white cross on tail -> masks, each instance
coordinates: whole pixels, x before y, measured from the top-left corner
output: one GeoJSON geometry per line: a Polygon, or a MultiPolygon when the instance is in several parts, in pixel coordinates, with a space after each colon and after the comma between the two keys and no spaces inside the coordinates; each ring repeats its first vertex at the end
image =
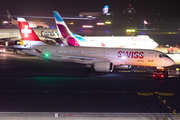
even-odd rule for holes
{"type": "Polygon", "coordinates": [[[31,33],[31,29],[28,29],[28,24],[27,26],[26,24],[24,29],[21,29],[22,33],[26,34],[25,35],[25,37],[28,37],[28,33],[31,33]]]}

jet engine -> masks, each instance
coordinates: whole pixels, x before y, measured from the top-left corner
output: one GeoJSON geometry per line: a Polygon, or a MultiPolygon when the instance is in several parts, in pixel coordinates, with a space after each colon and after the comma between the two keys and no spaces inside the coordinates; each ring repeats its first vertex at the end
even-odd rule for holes
{"type": "Polygon", "coordinates": [[[105,61],[103,62],[95,62],[94,64],[94,68],[96,72],[112,72],[114,67],[112,62],[105,61]]]}
{"type": "Polygon", "coordinates": [[[119,65],[121,66],[116,66],[116,68],[123,69],[130,69],[132,67],[129,65],[119,65]]]}

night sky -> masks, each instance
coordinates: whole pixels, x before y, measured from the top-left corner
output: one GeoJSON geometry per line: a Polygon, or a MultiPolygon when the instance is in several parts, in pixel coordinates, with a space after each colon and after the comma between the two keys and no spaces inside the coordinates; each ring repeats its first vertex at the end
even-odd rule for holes
{"type": "Polygon", "coordinates": [[[87,12],[92,11],[96,12],[101,11],[104,5],[109,5],[110,7],[110,12],[118,12],[116,11],[122,12],[130,4],[135,8],[137,13],[144,13],[148,12],[155,13],[167,13],[165,12],[179,13],[180,11],[179,4],[180,6],[180,0],[0,0],[0,15],[6,15],[6,10],[9,10],[12,15],[29,15],[34,16],[32,15],[43,16],[53,16],[52,11],[54,10],[59,11],[60,14],[65,15],[78,15],[79,12],[87,12]]]}

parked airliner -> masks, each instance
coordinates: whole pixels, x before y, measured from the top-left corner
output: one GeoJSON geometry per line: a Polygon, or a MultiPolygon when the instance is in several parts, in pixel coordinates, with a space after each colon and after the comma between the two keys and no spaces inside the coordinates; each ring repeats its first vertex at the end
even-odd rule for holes
{"type": "MultiPolygon", "coordinates": [[[[44,28],[49,28],[49,27],[45,22],[35,21],[28,21],[30,26],[33,28],[39,28],[37,27],[44,28]]],[[[18,26],[18,21],[12,18],[12,17],[9,11],[7,9],[6,13],[7,11],[7,21],[8,23],[13,25],[18,26]]]]}
{"type": "MultiPolygon", "coordinates": [[[[51,38],[55,39],[57,43],[61,44],[59,45],[70,46],[80,46],[99,47],[110,47],[125,48],[129,48],[148,49],[153,49],[157,47],[158,45],[157,43],[148,36],[144,35],[136,36],[128,37],[130,36],[117,36],[109,37],[105,36],[89,37],[83,37],[79,35],[72,33],[69,29],[65,23],[62,18],[57,11],[53,11],[54,14],[57,26],[58,31],[55,29],[34,29],[35,33],[39,36],[41,40],[47,40],[47,38],[52,40],[51,38]]],[[[16,40],[21,39],[21,37],[18,29],[0,29],[0,40],[6,40],[4,41],[11,40],[16,40]]]]}
{"type": "Polygon", "coordinates": [[[102,8],[102,12],[83,12],[79,13],[80,18],[81,17],[94,18],[104,15],[108,14],[109,9],[109,5],[105,5],[103,9],[102,8]]]}
{"type": "Polygon", "coordinates": [[[110,47],[127,48],[131,48],[148,49],[153,49],[157,47],[159,45],[147,36],[128,37],[126,36],[125,38],[124,36],[120,37],[106,37],[102,36],[94,37],[83,37],[79,35],[72,33],[60,15],[57,11],[53,11],[53,12],[55,19],[56,24],[59,35],[62,35],[63,38],[67,40],[68,41],[66,41],[69,46],[82,46],[99,47],[110,47]]]}
{"type": "MultiPolygon", "coordinates": [[[[73,36],[71,36],[78,40],[77,41],[80,46],[101,47],[111,47],[124,48],[128,48],[147,49],[152,49],[156,48],[158,44],[152,39],[147,36],[147,35],[129,36],[109,36],[103,37],[105,36],[99,36],[93,37],[87,36],[83,37],[79,35],[72,33],[73,36]]],[[[50,39],[55,39],[58,43],[70,46],[75,46],[72,44],[67,42],[67,38],[63,38],[60,32],[57,31],[57,29],[33,29],[36,34],[40,37],[41,40],[50,39]]],[[[21,35],[20,34],[19,29],[0,29],[0,40],[4,40],[5,41],[10,40],[12,41],[21,39],[21,35]]]]}
{"type": "Polygon", "coordinates": [[[165,54],[161,52],[153,50],[135,49],[114,48],[88,47],[83,47],[61,46],[50,46],[42,42],[38,37],[33,30],[29,25],[24,18],[18,18],[19,27],[20,31],[23,41],[22,45],[14,45],[14,48],[18,49],[25,53],[37,56],[42,58],[46,58],[52,60],[58,61],[73,62],[78,63],[85,64],[86,68],[85,71],[88,72],[90,71],[90,66],[93,66],[96,72],[112,72],[114,67],[114,66],[129,65],[142,66],[163,67],[174,65],[174,61],[165,54]]]}

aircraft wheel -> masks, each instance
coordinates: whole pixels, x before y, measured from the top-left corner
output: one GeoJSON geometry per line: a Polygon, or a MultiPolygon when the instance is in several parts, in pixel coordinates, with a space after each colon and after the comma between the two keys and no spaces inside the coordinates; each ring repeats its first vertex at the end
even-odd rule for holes
{"type": "Polygon", "coordinates": [[[90,73],[91,69],[87,67],[85,67],[84,72],[86,73],[90,73]]]}

